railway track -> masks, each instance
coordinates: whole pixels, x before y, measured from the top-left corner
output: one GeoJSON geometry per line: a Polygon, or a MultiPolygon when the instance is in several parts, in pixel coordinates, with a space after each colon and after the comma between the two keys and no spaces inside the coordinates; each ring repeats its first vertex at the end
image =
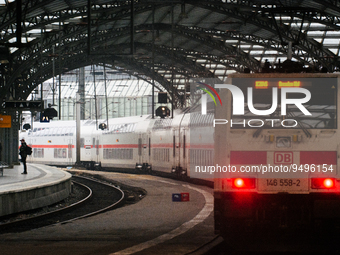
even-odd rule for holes
{"type": "Polygon", "coordinates": [[[23,219],[11,221],[7,223],[0,224],[0,234],[6,233],[21,232],[32,229],[57,224],[63,224],[74,220],[91,216],[122,205],[125,200],[124,192],[115,186],[101,181],[86,177],[76,176],[72,176],[72,182],[87,191],[87,195],[83,199],[67,207],[23,219]]]}

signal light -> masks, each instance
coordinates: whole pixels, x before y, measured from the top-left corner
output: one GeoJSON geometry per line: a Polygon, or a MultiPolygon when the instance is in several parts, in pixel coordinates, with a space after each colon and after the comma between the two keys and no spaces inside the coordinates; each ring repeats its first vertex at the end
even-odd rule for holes
{"type": "Polygon", "coordinates": [[[335,188],[335,180],[332,178],[312,178],[311,181],[311,187],[314,189],[331,189],[335,188]]]}
{"type": "Polygon", "coordinates": [[[255,188],[255,178],[232,178],[232,187],[238,189],[251,189],[255,188]]]}
{"type": "Polygon", "coordinates": [[[162,118],[166,118],[164,117],[170,116],[170,111],[168,107],[164,106],[161,106],[157,108],[156,111],[156,116],[160,116],[162,118]]]}
{"type": "Polygon", "coordinates": [[[27,123],[23,125],[23,129],[27,130],[31,129],[31,125],[27,123]]]}
{"type": "Polygon", "coordinates": [[[100,125],[99,123],[99,129],[103,130],[107,128],[107,125],[105,123],[101,123],[100,125]]]}

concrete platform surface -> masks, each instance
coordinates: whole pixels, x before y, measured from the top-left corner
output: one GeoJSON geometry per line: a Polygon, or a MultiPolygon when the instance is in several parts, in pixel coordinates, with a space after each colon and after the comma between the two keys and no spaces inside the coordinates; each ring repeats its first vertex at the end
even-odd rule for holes
{"type": "Polygon", "coordinates": [[[29,255],[126,255],[130,254],[147,255],[182,255],[195,250],[202,245],[214,238],[213,201],[213,190],[207,187],[190,184],[184,182],[147,175],[137,175],[108,172],[75,170],[74,172],[85,172],[95,175],[100,175],[110,180],[134,187],[141,187],[147,191],[147,195],[137,203],[121,207],[90,217],[74,221],[67,224],[59,224],[19,233],[11,233],[0,235],[0,251],[1,255],[29,255]],[[186,202],[175,202],[171,200],[174,193],[190,193],[190,200],[186,202]]]}
{"type": "Polygon", "coordinates": [[[3,176],[0,176],[0,216],[2,216],[42,207],[55,203],[64,199],[69,196],[71,189],[71,174],[53,167],[35,164],[27,164],[27,170],[28,174],[21,174],[23,171],[23,166],[21,165],[14,166],[13,168],[3,168],[3,176]]]}

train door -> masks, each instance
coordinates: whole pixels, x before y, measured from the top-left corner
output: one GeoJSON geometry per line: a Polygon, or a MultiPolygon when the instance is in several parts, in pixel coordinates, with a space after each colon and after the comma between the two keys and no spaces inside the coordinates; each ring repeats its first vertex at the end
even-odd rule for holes
{"type": "Polygon", "coordinates": [[[143,148],[142,150],[143,145],[142,147],[143,143],[143,138],[141,133],[139,133],[138,136],[138,162],[136,162],[140,165],[142,165],[143,161],[142,163],[143,157],[142,159],[142,154],[143,148]]]}
{"type": "Polygon", "coordinates": [[[174,129],[173,132],[173,166],[175,167],[176,171],[176,173],[179,173],[180,169],[180,130],[178,129],[174,129]]]}
{"type": "Polygon", "coordinates": [[[151,133],[148,133],[147,138],[147,161],[150,166],[151,164],[151,160],[152,162],[151,157],[151,141],[152,143],[151,138],[151,133]]]}
{"type": "Polygon", "coordinates": [[[73,164],[74,160],[73,162],[73,153],[74,155],[73,150],[74,148],[73,143],[73,139],[68,139],[67,144],[68,144],[67,159],[68,164],[73,164]]]}
{"type": "Polygon", "coordinates": [[[85,157],[84,161],[91,161],[91,154],[92,144],[91,137],[85,137],[85,145],[84,143],[85,151],[85,157]]]}
{"type": "Polygon", "coordinates": [[[97,138],[96,136],[92,138],[92,152],[91,159],[93,162],[97,162],[98,163],[100,161],[99,156],[99,141],[98,136],[97,138]]]}
{"type": "Polygon", "coordinates": [[[96,162],[99,163],[100,163],[100,142],[99,137],[97,137],[96,142],[96,162]]]}
{"type": "Polygon", "coordinates": [[[149,162],[148,153],[148,134],[144,133],[142,135],[142,163],[147,163],[149,162]]]}
{"type": "Polygon", "coordinates": [[[143,168],[141,170],[145,172],[150,170],[149,163],[150,147],[149,149],[150,143],[150,138],[148,134],[144,133],[140,133],[138,136],[138,160],[137,164],[139,165],[139,168],[143,168]]]}
{"type": "Polygon", "coordinates": [[[181,139],[180,144],[180,157],[180,165],[183,170],[187,169],[187,157],[186,146],[187,142],[186,131],[185,129],[181,129],[180,136],[181,139]]]}

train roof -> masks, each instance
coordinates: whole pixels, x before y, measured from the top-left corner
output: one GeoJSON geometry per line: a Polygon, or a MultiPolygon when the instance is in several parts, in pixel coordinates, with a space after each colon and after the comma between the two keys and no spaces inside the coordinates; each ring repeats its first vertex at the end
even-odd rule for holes
{"type": "Polygon", "coordinates": [[[235,73],[228,75],[228,78],[329,78],[340,77],[340,73],[235,73]]]}

